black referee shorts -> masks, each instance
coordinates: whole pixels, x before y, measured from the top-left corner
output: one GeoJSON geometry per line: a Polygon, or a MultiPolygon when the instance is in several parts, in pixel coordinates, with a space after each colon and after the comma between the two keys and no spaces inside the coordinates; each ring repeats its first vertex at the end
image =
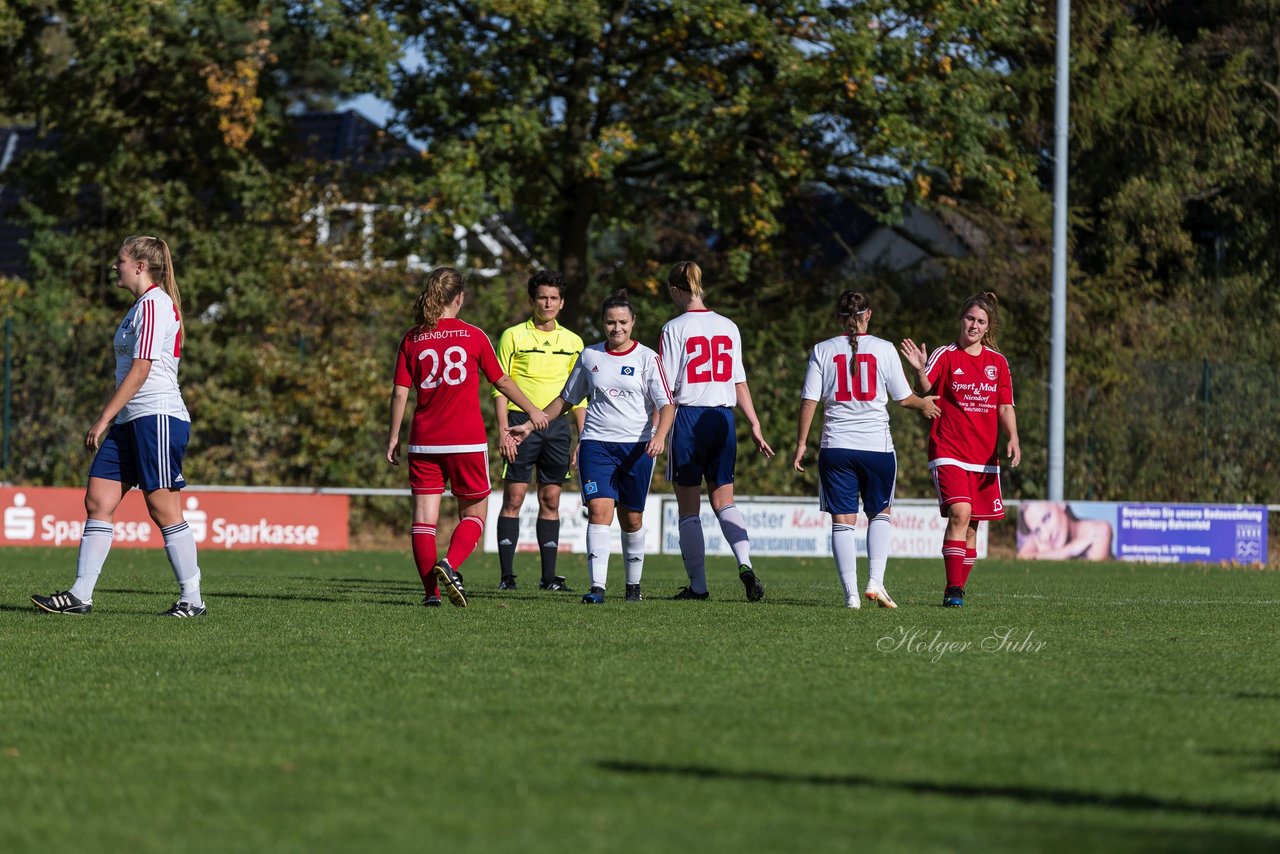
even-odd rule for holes
{"type": "MultiPolygon", "coordinates": [[[[506,482],[529,483],[536,465],[537,479],[539,484],[563,484],[570,476],[570,456],[571,434],[567,417],[562,416],[549,424],[545,430],[532,432],[519,445],[516,460],[504,464],[501,476],[506,482]]],[[[522,412],[508,411],[509,426],[517,426],[528,421],[528,416],[522,412]]]]}

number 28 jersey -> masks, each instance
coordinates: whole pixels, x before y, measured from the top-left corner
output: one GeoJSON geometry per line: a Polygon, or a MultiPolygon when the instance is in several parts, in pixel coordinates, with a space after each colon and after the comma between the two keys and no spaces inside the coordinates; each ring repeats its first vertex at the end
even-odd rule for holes
{"type": "Polygon", "coordinates": [[[854,355],[847,336],[843,335],[818,343],[811,352],[803,384],[802,399],[823,401],[825,411],[821,447],[882,452],[893,452],[887,408],[888,399],[899,401],[912,394],[898,355],[891,343],[875,336],[863,334],[858,337],[858,352],[854,355]]]}
{"type": "Polygon", "coordinates": [[[433,331],[411,329],[404,335],[397,355],[393,383],[416,390],[416,406],[411,424],[408,452],[418,454],[487,451],[487,438],[479,400],[479,377],[482,372],[491,383],[501,379],[503,372],[489,339],[479,328],[455,318],[441,318],[433,331]]]}
{"type": "Polygon", "coordinates": [[[740,332],[735,323],[722,315],[705,309],[687,311],[667,323],[660,334],[659,362],[666,385],[671,390],[676,406],[733,407],[737,401],[736,384],[746,381],[740,332]]]}

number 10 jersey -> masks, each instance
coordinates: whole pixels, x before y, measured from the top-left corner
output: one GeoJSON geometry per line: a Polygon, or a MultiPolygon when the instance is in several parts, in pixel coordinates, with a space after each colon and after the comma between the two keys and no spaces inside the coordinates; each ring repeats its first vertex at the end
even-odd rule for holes
{"type": "Polygon", "coordinates": [[[485,333],[477,327],[455,318],[441,318],[433,331],[411,329],[405,334],[397,354],[393,384],[416,390],[417,400],[411,425],[408,452],[415,454],[430,454],[487,451],[487,438],[479,400],[479,377],[482,372],[491,383],[501,379],[503,372],[491,343],[485,333]]]}
{"type": "Polygon", "coordinates": [[[858,335],[858,353],[854,355],[847,336],[841,335],[816,344],[811,352],[803,384],[802,399],[823,401],[825,408],[821,447],[882,452],[894,451],[890,430],[887,403],[890,398],[899,401],[909,396],[911,391],[898,354],[891,343],[874,335],[858,335]]]}

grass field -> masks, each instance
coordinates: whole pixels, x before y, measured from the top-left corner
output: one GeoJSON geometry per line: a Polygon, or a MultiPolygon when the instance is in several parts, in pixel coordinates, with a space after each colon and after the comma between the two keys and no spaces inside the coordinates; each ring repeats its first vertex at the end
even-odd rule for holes
{"type": "MultiPolygon", "coordinates": [[[[828,561],[759,560],[768,598],[748,605],[727,561],[711,562],[711,602],[665,601],[684,579],[677,558],[648,558],[644,603],[624,603],[614,588],[605,607],[581,606],[577,595],[497,590],[496,557],[478,554],[466,568],[471,608],[426,609],[407,553],[201,553],[210,617],[189,621],[159,619],[176,589],[161,550],[113,552],[87,618],[37,614],[26,597],[67,587],[75,573],[72,551],[7,549],[0,559],[0,851],[405,850],[423,851],[1280,850],[1280,573],[1197,567],[979,562],[964,610],[941,609],[941,561],[893,561],[887,581],[900,609],[845,611],[828,561]]],[[[586,575],[581,557],[563,558],[572,582],[586,575]]]]}

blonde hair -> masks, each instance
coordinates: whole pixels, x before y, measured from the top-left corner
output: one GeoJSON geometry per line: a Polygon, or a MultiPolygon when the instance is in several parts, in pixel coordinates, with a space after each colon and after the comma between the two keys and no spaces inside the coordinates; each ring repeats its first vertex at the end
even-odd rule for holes
{"type": "Polygon", "coordinates": [[[703,296],[702,277],[702,271],[696,262],[690,261],[683,261],[675,264],[671,269],[668,276],[668,285],[673,288],[691,293],[700,300],[703,296]]]}
{"type": "Polygon", "coordinates": [[[121,252],[131,260],[145,263],[150,277],[173,301],[181,324],[183,316],[181,301],[169,248],[164,240],[156,237],[137,235],[126,237],[121,246],[121,252]]]}
{"type": "Polygon", "coordinates": [[[997,334],[999,322],[997,295],[991,291],[986,291],[974,295],[966,300],[960,313],[960,318],[963,320],[965,314],[974,306],[984,310],[988,317],[988,326],[981,343],[994,351],[999,352],[997,345],[997,334]]]}
{"type": "Polygon", "coordinates": [[[435,329],[444,310],[465,288],[463,276],[455,267],[440,267],[431,271],[427,276],[422,290],[415,303],[415,324],[421,331],[431,331],[435,329]]]}

